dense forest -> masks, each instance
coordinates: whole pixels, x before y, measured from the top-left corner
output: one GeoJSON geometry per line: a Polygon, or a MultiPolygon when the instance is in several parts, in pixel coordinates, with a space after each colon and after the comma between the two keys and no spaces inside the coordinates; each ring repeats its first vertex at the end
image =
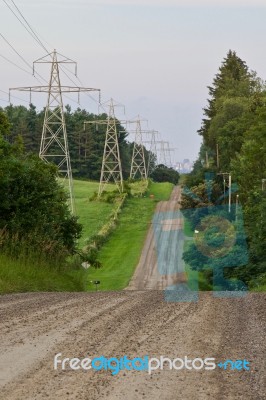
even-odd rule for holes
{"type": "MultiPolygon", "coordinates": [[[[93,179],[99,180],[102,160],[106,129],[105,125],[89,124],[84,129],[84,122],[88,121],[107,120],[107,114],[95,115],[79,108],[72,112],[70,105],[66,105],[64,114],[66,123],[72,171],[74,177],[93,179]]],[[[40,146],[43,122],[44,118],[44,110],[38,112],[33,104],[29,104],[29,108],[22,106],[8,106],[3,110],[7,116],[11,126],[9,135],[7,139],[13,143],[19,135],[22,138],[26,152],[38,154],[40,146]]],[[[121,153],[122,167],[126,179],[129,175],[130,169],[130,159],[132,151],[131,146],[126,140],[127,134],[122,126],[118,123],[117,128],[119,135],[119,144],[121,153]]]]}
{"type": "MultiPolygon", "coordinates": [[[[212,86],[208,87],[209,91],[208,105],[204,110],[204,116],[201,127],[198,132],[203,140],[199,155],[192,172],[186,179],[186,190],[184,190],[182,205],[184,210],[195,210],[188,214],[194,230],[199,220],[200,209],[227,205],[229,201],[229,173],[232,179],[232,204],[229,219],[237,231],[240,223],[244,223],[241,237],[237,239],[234,251],[240,250],[238,259],[232,250],[230,260],[225,257],[223,266],[226,277],[239,279],[249,286],[255,288],[265,284],[266,270],[266,259],[265,255],[266,243],[266,99],[266,85],[233,51],[229,51],[213,81],[212,86]],[[244,235],[248,250],[248,257],[243,257],[243,249],[237,240],[244,242],[244,235]],[[225,268],[235,257],[234,268],[225,268]]],[[[192,264],[194,269],[203,271],[208,263],[207,258],[201,255],[196,245],[185,252],[184,259],[192,264]]],[[[204,273],[211,279],[211,272],[207,269],[204,273]]]]}
{"type": "MultiPolygon", "coordinates": [[[[72,111],[70,106],[66,104],[64,113],[67,130],[69,148],[71,161],[72,173],[74,178],[99,180],[101,171],[102,162],[106,132],[106,125],[102,124],[97,124],[97,120],[107,120],[108,116],[104,113],[98,115],[90,113],[84,109],[77,108],[76,110],[72,111]],[[95,122],[92,124],[86,124],[84,127],[84,122],[95,122]]],[[[10,124],[9,134],[5,138],[12,144],[20,137],[26,153],[38,154],[40,146],[45,109],[41,111],[37,111],[35,105],[30,104],[28,108],[20,105],[16,106],[10,105],[1,110],[7,117],[10,124]]],[[[146,168],[149,164],[149,175],[153,170],[152,178],[156,181],[169,181],[175,184],[179,178],[179,174],[171,168],[161,165],[156,168],[156,156],[149,151],[149,144],[145,144],[144,149],[146,168]]],[[[128,179],[130,174],[131,161],[133,150],[133,144],[127,140],[128,134],[123,126],[117,121],[117,127],[119,146],[123,175],[123,179],[128,179]]],[[[54,151],[51,147],[49,151],[54,151]]],[[[141,177],[136,174],[136,178],[141,177]]]]}

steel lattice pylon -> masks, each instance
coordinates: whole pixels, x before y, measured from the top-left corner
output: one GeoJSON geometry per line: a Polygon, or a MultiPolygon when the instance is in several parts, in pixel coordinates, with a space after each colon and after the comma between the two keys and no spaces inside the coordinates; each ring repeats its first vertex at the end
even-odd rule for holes
{"type": "Polygon", "coordinates": [[[149,177],[153,170],[151,166],[151,160],[152,154],[155,158],[155,164],[159,163],[158,162],[158,157],[156,137],[159,133],[158,131],[152,130],[153,131],[149,131],[146,133],[151,135],[150,144],[149,155],[147,171],[149,177]]]}
{"type": "Polygon", "coordinates": [[[54,51],[53,56],[49,86],[48,98],[45,112],[39,156],[43,161],[48,162],[53,161],[58,167],[59,172],[64,178],[68,180],[68,185],[71,211],[74,212],[73,185],[71,165],[69,152],[67,135],[65,119],[64,115],[63,104],[57,57],[57,55],[54,51]]]}
{"type": "Polygon", "coordinates": [[[111,100],[106,104],[109,104],[109,112],[107,120],[88,121],[84,123],[86,124],[107,125],[105,141],[101,172],[98,194],[98,197],[100,197],[106,185],[111,181],[115,183],[120,193],[124,192],[123,191],[123,180],[122,169],[119,146],[118,139],[117,128],[117,124],[122,123],[116,119],[114,109],[118,104],[115,105],[113,99],[109,99],[111,100]]]}
{"type": "Polygon", "coordinates": [[[143,142],[142,141],[142,137],[141,122],[139,118],[136,122],[136,125],[135,138],[132,157],[130,175],[130,179],[134,179],[139,172],[141,179],[147,179],[147,173],[145,159],[143,142]]]}
{"type": "Polygon", "coordinates": [[[156,143],[160,144],[160,158],[158,163],[159,165],[162,164],[168,167],[168,168],[172,168],[171,152],[176,150],[174,149],[176,148],[170,148],[169,142],[163,141],[159,141],[156,143]]]}
{"type": "Polygon", "coordinates": [[[118,140],[117,129],[117,122],[115,117],[113,100],[111,98],[109,108],[109,113],[107,123],[106,137],[105,142],[101,173],[98,195],[100,197],[106,185],[109,181],[113,179],[118,188],[119,192],[122,193],[123,191],[123,182],[122,169],[120,155],[118,140]]]}
{"type": "Polygon", "coordinates": [[[66,127],[63,102],[62,93],[68,93],[94,91],[100,91],[99,89],[85,88],[76,86],[74,87],[61,85],[59,71],[59,64],[75,64],[75,76],[76,74],[76,62],[58,53],[54,49],[54,51],[39,59],[33,63],[33,75],[35,63],[51,64],[51,69],[50,78],[48,86],[40,86],[13,88],[9,90],[29,91],[31,97],[31,92],[43,92],[48,93],[47,105],[46,106],[40,147],[39,156],[44,162],[48,163],[53,162],[58,166],[58,171],[63,178],[67,179],[68,183],[70,210],[74,213],[74,206],[73,185],[72,174],[66,127]],[[58,60],[58,55],[60,55],[61,60],[58,60]]]}

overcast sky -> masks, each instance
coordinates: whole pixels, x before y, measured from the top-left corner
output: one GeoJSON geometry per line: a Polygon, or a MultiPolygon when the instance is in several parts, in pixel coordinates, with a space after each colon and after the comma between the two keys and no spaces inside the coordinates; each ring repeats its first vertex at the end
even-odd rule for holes
{"type": "MultiPolygon", "coordinates": [[[[59,52],[78,62],[78,75],[85,86],[102,89],[102,101],[112,98],[126,106],[126,116],[131,118],[139,114],[149,120],[149,128],[160,131],[163,140],[168,140],[175,149],[175,160],[181,160],[185,158],[196,159],[201,139],[197,134],[203,116],[202,109],[206,104],[208,96],[207,86],[211,83],[229,49],[235,50],[251,69],[257,71],[261,78],[266,79],[266,49],[265,45],[266,31],[266,0],[76,0],[14,0],[16,4],[51,52],[54,47],[59,52]]],[[[4,1],[0,1],[0,32],[29,63],[46,54],[27,32],[8,8],[4,1]]],[[[18,69],[0,57],[0,67],[1,77],[0,90],[8,91],[9,87],[26,86],[39,84],[31,75],[18,69]]],[[[0,37],[0,55],[9,59],[30,72],[29,68],[0,37]]],[[[81,97],[81,107],[93,112],[97,111],[97,103],[86,96],[81,97]]],[[[46,104],[45,94],[35,94],[32,101],[39,109],[46,104]]],[[[7,95],[0,91],[0,106],[6,106],[7,95]]],[[[49,77],[49,68],[40,70],[41,76],[49,77]]],[[[73,109],[78,104],[65,98],[65,103],[70,103],[73,109]]],[[[15,93],[27,102],[27,95],[23,93],[15,93]]],[[[13,98],[13,104],[28,104],[13,98]]],[[[63,75],[62,83],[72,85],[63,75]]],[[[12,0],[5,0],[12,7],[12,0]]]]}

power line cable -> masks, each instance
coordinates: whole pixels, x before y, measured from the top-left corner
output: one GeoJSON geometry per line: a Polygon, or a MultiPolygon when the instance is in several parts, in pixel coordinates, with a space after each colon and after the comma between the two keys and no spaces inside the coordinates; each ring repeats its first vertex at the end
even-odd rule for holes
{"type": "MultiPolygon", "coordinates": [[[[14,6],[19,14],[23,19],[27,25],[28,29],[25,25],[16,14],[14,11],[6,1],[7,0],[3,0],[4,2],[13,14],[19,21],[27,31],[40,46],[48,53],[49,53],[48,49],[45,47],[41,40],[26,19],[18,7],[13,0],[11,0],[14,6]]],[[[30,64],[22,57],[8,41],[2,34],[0,34],[2,37],[6,42],[26,64],[28,66],[31,68],[30,64]]],[[[73,84],[77,87],[76,83],[72,80],[66,72],[61,68],[62,72],[68,77],[73,84]]],[[[79,104],[79,102],[65,95],[63,96],[67,98],[73,102],[79,104]]],[[[3,56],[3,58],[15,65],[26,72],[29,73],[29,72],[16,65],[16,64],[7,59],[3,56]]],[[[39,73],[35,73],[42,78],[41,79],[47,83],[47,82],[39,73]]],[[[96,102],[96,100],[91,96],[86,93],[90,98],[96,102]]],[[[72,71],[68,71],[71,72],[72,74],[72,71]]]]}
{"type": "MultiPolygon", "coordinates": [[[[3,0],[4,2],[13,14],[27,31],[40,46],[48,53],[50,53],[49,52],[37,34],[33,29],[24,16],[21,11],[13,0],[11,0],[12,3],[15,8],[27,25],[26,27],[25,25],[10,6],[7,2],[6,0],[3,0]]],[[[26,64],[27,66],[31,67],[28,62],[24,59],[6,39],[1,35],[3,38],[16,53],[26,64]]],[[[63,69],[63,67],[60,67],[62,71],[75,86],[78,87],[77,85],[69,76],[63,69]]],[[[64,97],[78,104],[79,104],[79,102],[65,95],[64,96],[64,97]]],[[[85,93],[88,97],[98,104],[99,104],[92,96],[87,93],[85,93]]],[[[3,58],[15,65],[19,68],[23,70],[23,69],[4,57],[3,58]]],[[[47,82],[39,73],[35,73],[42,78],[41,79],[47,83],[47,82]]],[[[77,77],[78,81],[80,82],[82,86],[84,86],[80,79],[77,77]]],[[[64,67],[67,70],[71,73],[72,73],[76,76],[73,72],[64,67]]],[[[24,71],[28,73],[30,73],[25,70],[24,71]]]]}
{"type": "MultiPolygon", "coordinates": [[[[74,87],[78,87],[78,86],[74,80],[69,76],[65,70],[69,71],[68,72],[73,74],[79,81],[82,86],[84,86],[84,85],[80,80],[74,73],[64,66],[60,66],[61,71],[63,72],[66,77],[67,75],[67,78],[76,86],[74,87]]],[[[86,92],[84,92],[87,96],[98,104],[100,103],[98,102],[91,96],[86,92]]],[[[80,103],[74,100],[71,100],[77,103],[79,106],[80,104],[80,103]]],[[[70,97],[64,96],[68,98],[70,97]]]]}
{"type": "Polygon", "coordinates": [[[1,57],[7,61],[11,64],[15,66],[21,70],[25,72],[30,75],[32,75],[32,73],[31,73],[18,65],[14,62],[10,60],[6,57],[1,54],[0,53],[0,57],[1,57]]]}
{"type": "Polygon", "coordinates": [[[24,58],[19,52],[18,54],[18,52],[5,37],[4,35],[0,33],[0,35],[3,39],[11,48],[27,66],[31,69],[32,67],[24,58]]]}
{"type": "MultiPolygon", "coordinates": [[[[70,70],[66,67],[64,66],[60,66],[62,71],[75,86],[78,87],[78,86],[69,76],[64,70],[66,70],[70,73],[73,74],[82,86],[85,86],[83,82],[82,82],[78,76],[77,76],[70,70]]],[[[105,111],[101,103],[100,99],[100,97],[98,101],[93,98],[89,93],[85,92],[85,95],[94,101],[99,106],[105,111]]]]}
{"type": "MultiPolygon", "coordinates": [[[[24,102],[28,104],[28,100],[27,102],[26,100],[16,96],[11,96],[14,98],[24,102]]],[[[0,92],[4,93],[8,95],[9,95],[9,93],[0,89],[0,92]]]]}
{"type": "Polygon", "coordinates": [[[37,34],[33,29],[24,16],[18,7],[13,0],[11,0],[14,6],[17,10],[29,28],[36,39],[37,41],[44,50],[48,53],[49,53],[49,52],[40,39],[37,34]]]}
{"type": "MultiPolygon", "coordinates": [[[[11,48],[19,57],[31,70],[32,68],[32,67],[25,59],[14,47],[5,37],[4,35],[0,33],[0,35],[3,39],[11,48]]],[[[46,82],[46,80],[38,73],[36,73],[42,80],[46,82]]],[[[42,82],[34,75],[34,76],[38,81],[40,83],[42,82]]]]}
{"type": "MultiPolygon", "coordinates": [[[[29,31],[29,30],[16,14],[10,6],[6,1],[7,0],[3,0],[4,2],[13,14],[33,38],[47,53],[48,51],[43,44],[31,27],[29,23],[28,23],[26,19],[13,0],[11,0],[13,4],[16,8],[19,13],[27,24],[31,30],[32,32],[29,31]]],[[[32,67],[16,49],[10,43],[2,34],[0,34],[2,37],[6,42],[12,49],[23,61],[32,71],[32,67]]],[[[35,73],[45,82],[47,82],[39,73],[35,73]]],[[[39,79],[34,75],[33,75],[38,82],[41,83],[39,79]]]]}
{"type": "MultiPolygon", "coordinates": [[[[7,2],[8,1],[4,0],[3,1],[10,10],[12,13],[16,18],[22,25],[33,38],[36,42],[44,48],[46,52],[48,52],[43,45],[40,40],[37,36],[37,34],[35,38],[35,34],[33,34],[21,20],[17,15],[12,8],[7,2]]],[[[25,18],[23,17],[22,13],[18,10],[21,15],[26,22],[27,22],[25,18]]],[[[16,5],[15,7],[18,9],[16,5]]],[[[29,25],[28,22],[27,24],[29,25]]]]}

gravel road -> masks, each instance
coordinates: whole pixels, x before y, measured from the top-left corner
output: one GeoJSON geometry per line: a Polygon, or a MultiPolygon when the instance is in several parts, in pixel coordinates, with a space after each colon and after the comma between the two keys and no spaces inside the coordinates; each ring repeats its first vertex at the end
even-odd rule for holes
{"type": "Polygon", "coordinates": [[[213,298],[212,293],[202,293],[198,303],[166,303],[163,298],[162,291],[126,291],[118,293],[55,293],[4,295],[0,299],[0,398],[4,400],[45,399],[101,399],[105,400],[122,399],[198,400],[213,399],[264,399],[265,379],[264,361],[265,355],[265,294],[250,294],[240,299],[221,299],[213,298]],[[118,375],[112,375],[110,371],[93,371],[53,370],[54,355],[61,352],[64,357],[92,358],[102,355],[109,357],[121,357],[126,355],[130,358],[146,356],[158,358],[162,355],[172,359],[187,356],[192,359],[199,357],[214,357],[217,361],[245,359],[251,362],[251,371],[235,371],[216,369],[211,371],[201,370],[155,370],[150,375],[145,371],[120,371],[118,375]]]}

